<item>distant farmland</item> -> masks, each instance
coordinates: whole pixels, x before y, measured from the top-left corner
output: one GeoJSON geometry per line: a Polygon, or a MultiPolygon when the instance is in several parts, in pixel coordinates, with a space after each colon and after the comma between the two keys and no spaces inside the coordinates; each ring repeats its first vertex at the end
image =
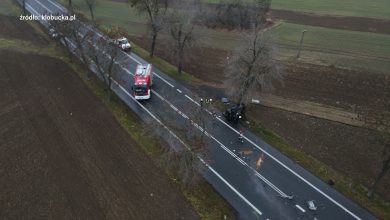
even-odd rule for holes
{"type": "MultiPolygon", "coordinates": [[[[296,55],[298,43],[303,29],[307,30],[304,42],[302,54],[302,60],[311,63],[330,65],[330,64],[361,69],[370,66],[373,70],[384,72],[390,68],[390,35],[353,31],[335,29],[289,23],[287,21],[270,30],[277,47],[277,54],[280,59],[287,59],[296,55]]],[[[147,33],[146,18],[140,15],[125,2],[109,1],[100,1],[96,7],[95,12],[97,19],[103,24],[109,26],[118,26],[127,31],[130,35],[137,36],[145,36],[147,33]]],[[[211,29],[203,28],[202,41],[205,46],[229,51],[240,44],[240,32],[230,31],[231,32],[211,29]]],[[[292,1],[280,0],[275,0],[272,7],[281,8],[279,5],[283,5],[285,9],[297,9],[308,10],[312,7],[311,11],[316,11],[314,7],[306,1],[290,0],[292,1]],[[289,5],[294,5],[295,7],[289,8],[289,5]]],[[[363,7],[360,5],[375,4],[360,0],[354,3],[360,7],[351,7],[349,13],[359,13],[357,9],[367,10],[367,14],[380,15],[380,11],[373,7],[363,7]]],[[[89,13],[84,1],[80,0],[73,0],[73,5],[88,17],[89,13]]],[[[335,7],[345,8],[345,2],[336,5],[330,3],[339,1],[333,0],[327,0],[328,8],[335,7]]],[[[382,5],[379,9],[390,8],[384,1],[377,1],[376,5],[382,5]]],[[[214,0],[207,0],[209,1],[219,2],[214,0]]],[[[383,17],[386,13],[384,9],[383,17]]],[[[322,2],[317,4],[326,4],[322,2]]]]}
{"type": "MultiPolygon", "coordinates": [[[[364,0],[272,0],[272,8],[277,9],[291,10],[296,11],[330,15],[347,16],[367,17],[371,18],[390,19],[390,4],[388,0],[372,0],[368,1],[364,0]]],[[[221,0],[202,0],[203,2],[212,3],[219,3],[221,0]]]]}

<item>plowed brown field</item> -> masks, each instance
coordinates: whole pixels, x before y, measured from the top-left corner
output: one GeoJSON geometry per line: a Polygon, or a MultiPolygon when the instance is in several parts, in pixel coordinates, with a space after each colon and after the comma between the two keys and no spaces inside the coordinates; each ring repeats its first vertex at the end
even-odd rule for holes
{"type": "Polygon", "coordinates": [[[106,107],[91,92],[68,66],[60,60],[45,56],[0,50],[0,211],[0,219],[149,219],[195,219],[199,218],[193,209],[187,202],[175,184],[159,169],[152,162],[135,142],[117,122],[106,107]]]}

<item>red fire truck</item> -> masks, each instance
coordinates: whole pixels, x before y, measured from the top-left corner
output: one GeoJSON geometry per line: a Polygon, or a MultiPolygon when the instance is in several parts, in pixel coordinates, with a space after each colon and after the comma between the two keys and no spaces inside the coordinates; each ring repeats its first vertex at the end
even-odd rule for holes
{"type": "Polygon", "coordinates": [[[150,99],[151,95],[151,89],[153,82],[152,65],[150,64],[145,64],[143,65],[141,64],[137,66],[134,77],[134,84],[132,88],[133,90],[135,99],[140,100],[145,100],[150,99]]]}

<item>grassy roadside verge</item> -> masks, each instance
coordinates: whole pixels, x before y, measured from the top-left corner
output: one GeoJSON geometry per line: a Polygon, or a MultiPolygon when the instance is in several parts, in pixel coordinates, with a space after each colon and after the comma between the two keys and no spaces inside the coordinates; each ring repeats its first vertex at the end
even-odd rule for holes
{"type": "Polygon", "coordinates": [[[386,201],[376,194],[373,199],[369,199],[366,195],[367,191],[366,187],[358,183],[347,177],[320,161],[300,150],[290,145],[279,136],[266,128],[258,121],[252,118],[249,118],[250,123],[249,128],[257,135],[265,139],[265,141],[273,146],[306,169],[323,180],[324,181],[331,179],[335,182],[334,188],[354,201],[367,209],[381,219],[390,219],[390,203],[386,201]]]}

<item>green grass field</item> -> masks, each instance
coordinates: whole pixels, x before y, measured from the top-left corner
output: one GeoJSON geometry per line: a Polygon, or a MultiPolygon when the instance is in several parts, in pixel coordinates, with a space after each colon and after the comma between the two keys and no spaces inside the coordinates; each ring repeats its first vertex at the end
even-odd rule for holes
{"type": "MultiPolygon", "coordinates": [[[[146,17],[137,13],[135,9],[131,8],[129,4],[122,2],[116,2],[108,0],[98,0],[98,4],[97,4],[94,12],[96,20],[101,23],[108,26],[119,26],[125,30],[131,35],[142,35],[146,33],[147,29],[145,24],[146,22],[146,17]]],[[[83,13],[90,19],[90,15],[87,6],[83,0],[72,0],[72,4],[75,9],[79,10],[83,13]]],[[[67,0],[58,0],[65,5],[67,5],[67,0]]]]}
{"type": "Polygon", "coordinates": [[[351,31],[342,30],[295,24],[287,23],[283,23],[283,24],[272,29],[272,35],[274,36],[275,42],[283,44],[297,45],[300,38],[302,30],[307,30],[304,39],[304,45],[307,47],[317,48],[321,49],[340,50],[357,54],[372,55],[370,56],[385,57],[390,58],[390,35],[351,31]]]}
{"type": "MultiPolygon", "coordinates": [[[[390,2],[386,0],[324,0],[272,0],[272,8],[277,9],[291,10],[296,11],[303,12],[307,12],[319,14],[335,15],[344,16],[351,16],[364,17],[384,19],[390,19],[390,2]]],[[[203,2],[214,3],[219,3],[221,0],[202,0],[203,2]]],[[[254,0],[247,0],[252,1],[254,0]]]]}
{"type": "Polygon", "coordinates": [[[330,64],[347,67],[370,69],[383,72],[387,72],[390,67],[390,35],[334,29],[287,23],[283,23],[271,30],[272,38],[277,45],[279,45],[278,50],[280,56],[290,57],[296,55],[299,42],[301,36],[302,30],[306,30],[301,56],[303,60],[312,63],[330,64]]]}

